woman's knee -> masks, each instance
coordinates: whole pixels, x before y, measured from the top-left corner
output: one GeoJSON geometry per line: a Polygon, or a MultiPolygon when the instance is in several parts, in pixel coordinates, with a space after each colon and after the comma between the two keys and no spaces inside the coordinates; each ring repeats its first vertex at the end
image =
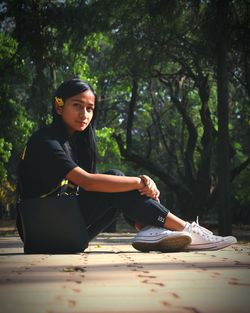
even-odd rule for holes
{"type": "Polygon", "coordinates": [[[106,170],[105,174],[112,175],[121,176],[125,176],[125,174],[121,171],[117,169],[111,169],[107,171],[106,170]]]}

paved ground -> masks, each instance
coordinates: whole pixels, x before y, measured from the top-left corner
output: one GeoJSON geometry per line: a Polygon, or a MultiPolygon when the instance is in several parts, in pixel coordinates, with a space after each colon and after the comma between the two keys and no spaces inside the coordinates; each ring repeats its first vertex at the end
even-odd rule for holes
{"type": "Polygon", "coordinates": [[[236,245],[219,251],[205,252],[173,253],[141,253],[133,249],[130,244],[133,234],[102,234],[92,242],[86,253],[74,255],[24,255],[21,242],[16,235],[0,237],[0,313],[64,313],[97,312],[108,313],[112,312],[121,313],[129,312],[154,313],[162,312],[205,313],[236,313],[250,313],[250,245],[246,243],[236,245]]]}

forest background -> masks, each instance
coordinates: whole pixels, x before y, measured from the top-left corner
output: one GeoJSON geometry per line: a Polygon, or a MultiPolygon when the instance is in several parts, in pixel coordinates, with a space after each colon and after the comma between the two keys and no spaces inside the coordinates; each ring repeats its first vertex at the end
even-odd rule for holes
{"type": "Polygon", "coordinates": [[[250,44],[250,5],[248,0],[223,1],[175,0],[78,0],[27,1],[9,0],[0,2],[0,179],[0,200],[1,216],[15,208],[16,172],[19,156],[32,131],[51,122],[51,100],[54,89],[63,81],[77,76],[90,82],[97,91],[98,99],[97,137],[99,156],[99,171],[117,167],[129,175],[147,174],[154,178],[161,190],[161,201],[174,212],[186,219],[193,219],[198,215],[203,219],[209,218],[219,223],[219,234],[231,234],[233,223],[250,224],[250,44]]]}

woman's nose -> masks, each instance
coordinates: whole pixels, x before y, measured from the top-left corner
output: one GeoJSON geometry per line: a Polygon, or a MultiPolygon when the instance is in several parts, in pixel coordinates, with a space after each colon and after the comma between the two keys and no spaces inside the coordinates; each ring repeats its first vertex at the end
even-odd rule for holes
{"type": "Polygon", "coordinates": [[[86,108],[81,107],[79,110],[80,115],[85,117],[87,112],[86,109],[86,108]]]}

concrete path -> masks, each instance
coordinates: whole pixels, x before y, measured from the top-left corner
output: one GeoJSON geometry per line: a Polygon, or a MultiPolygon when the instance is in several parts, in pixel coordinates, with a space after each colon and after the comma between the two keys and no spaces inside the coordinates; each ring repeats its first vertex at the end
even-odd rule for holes
{"type": "Polygon", "coordinates": [[[205,313],[250,313],[250,244],[238,244],[220,251],[179,253],[141,253],[133,249],[130,243],[134,234],[101,234],[90,246],[85,253],[74,255],[24,255],[21,242],[17,236],[0,237],[0,313],[78,313],[82,312],[123,313],[127,312],[156,313],[160,312],[205,313]]]}

